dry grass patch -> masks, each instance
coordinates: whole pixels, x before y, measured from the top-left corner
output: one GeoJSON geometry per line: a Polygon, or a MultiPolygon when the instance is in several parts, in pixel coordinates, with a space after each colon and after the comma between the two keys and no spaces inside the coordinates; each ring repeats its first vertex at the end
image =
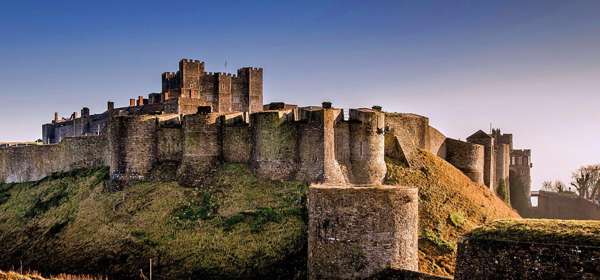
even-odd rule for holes
{"type": "Polygon", "coordinates": [[[486,187],[474,183],[460,171],[442,159],[428,152],[420,150],[416,153],[414,166],[410,168],[391,159],[387,159],[388,171],[386,184],[419,187],[419,224],[420,230],[419,253],[419,265],[421,271],[441,275],[453,275],[455,266],[456,248],[457,242],[463,234],[478,226],[497,219],[519,218],[518,214],[486,187]]]}

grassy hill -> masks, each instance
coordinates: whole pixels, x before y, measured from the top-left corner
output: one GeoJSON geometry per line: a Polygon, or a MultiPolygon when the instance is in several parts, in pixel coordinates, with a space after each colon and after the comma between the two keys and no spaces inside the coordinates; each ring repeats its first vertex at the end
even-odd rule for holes
{"type": "Polygon", "coordinates": [[[50,177],[34,183],[0,185],[0,259],[0,266],[5,268],[18,267],[22,259],[24,267],[48,273],[67,272],[77,274],[90,273],[115,276],[126,279],[139,279],[140,269],[148,276],[149,259],[153,258],[155,279],[220,278],[236,278],[276,273],[286,279],[302,278],[306,270],[306,216],[304,212],[306,185],[298,182],[275,182],[256,179],[245,166],[229,164],[220,168],[209,182],[197,189],[184,188],[173,182],[135,184],[122,190],[112,190],[105,182],[109,173],[106,169],[86,170],[50,177]]]}
{"type": "MultiPolygon", "coordinates": [[[[139,279],[140,271],[147,275],[149,259],[154,259],[154,279],[220,278],[258,278],[262,275],[277,275],[282,279],[306,279],[306,229],[305,196],[308,185],[297,182],[281,182],[256,179],[245,165],[227,164],[218,169],[208,182],[195,189],[182,187],[171,181],[135,184],[121,190],[107,184],[108,169],[83,170],[52,176],[38,182],[18,184],[0,184],[0,260],[0,268],[19,267],[19,261],[23,262],[24,267],[48,273],[61,273],[108,275],[126,279],[139,279]]],[[[387,183],[420,187],[420,270],[445,276],[453,273],[456,242],[460,235],[477,226],[494,219],[518,217],[516,213],[486,189],[473,183],[459,171],[444,161],[426,152],[418,151],[416,167],[410,168],[389,159],[387,183]]],[[[168,170],[157,170],[159,177],[168,170]]]]}
{"type": "Polygon", "coordinates": [[[480,225],[497,219],[518,218],[518,214],[504,202],[493,194],[488,188],[474,183],[460,171],[445,161],[430,153],[419,150],[415,155],[415,161],[413,167],[409,168],[391,159],[387,159],[388,171],[386,183],[408,186],[419,186],[419,224],[420,228],[419,253],[419,267],[421,271],[439,275],[453,275],[455,266],[456,244],[461,235],[480,225]]]}

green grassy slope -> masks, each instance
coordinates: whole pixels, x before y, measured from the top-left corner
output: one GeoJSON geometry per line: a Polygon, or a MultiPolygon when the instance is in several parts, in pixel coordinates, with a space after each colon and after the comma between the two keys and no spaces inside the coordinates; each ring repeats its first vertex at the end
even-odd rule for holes
{"type": "Polygon", "coordinates": [[[154,260],[154,279],[221,278],[236,278],[270,274],[276,274],[286,279],[303,277],[306,270],[306,215],[304,211],[306,184],[294,182],[275,182],[256,179],[245,166],[229,164],[219,169],[212,180],[199,189],[184,188],[173,182],[135,184],[120,190],[111,190],[105,183],[109,172],[105,169],[73,172],[52,177],[33,183],[0,185],[0,252],[4,253],[0,260],[0,267],[18,267],[21,259],[26,267],[46,272],[92,273],[116,276],[120,278],[137,278],[142,268],[147,275],[149,258],[154,260]]]}

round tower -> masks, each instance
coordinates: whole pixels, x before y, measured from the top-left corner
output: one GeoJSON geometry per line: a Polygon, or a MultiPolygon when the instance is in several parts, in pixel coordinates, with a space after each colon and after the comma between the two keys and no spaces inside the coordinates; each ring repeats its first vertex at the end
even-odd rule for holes
{"type": "Polygon", "coordinates": [[[178,177],[181,184],[188,185],[194,185],[203,179],[206,174],[217,165],[221,159],[222,149],[220,138],[220,114],[200,110],[198,114],[184,116],[183,123],[183,127],[184,141],[182,162],[178,171],[178,177]]]}
{"type": "Polygon", "coordinates": [[[117,116],[113,117],[109,120],[108,131],[108,136],[110,156],[109,162],[111,178],[118,181],[144,180],[149,174],[157,158],[158,149],[157,144],[157,130],[158,122],[156,117],[151,116],[137,115],[135,116],[117,116]]]}
{"type": "Polygon", "coordinates": [[[365,279],[389,268],[409,270],[418,270],[418,188],[391,186],[360,186],[356,187],[345,185],[311,185],[308,194],[308,259],[309,279],[365,279]]]}
{"type": "Polygon", "coordinates": [[[290,121],[291,117],[291,113],[283,111],[265,111],[251,114],[251,121],[252,139],[254,144],[252,152],[252,157],[251,164],[257,175],[263,177],[275,180],[287,179],[292,178],[297,170],[297,133],[295,125],[290,121]]]}
{"type": "Polygon", "coordinates": [[[350,109],[350,155],[352,170],[351,183],[356,184],[381,184],[387,171],[385,160],[384,130],[385,124],[385,114],[379,110],[367,109],[350,109]]]}
{"type": "Polygon", "coordinates": [[[448,138],[445,140],[446,150],[446,160],[462,172],[474,182],[483,185],[484,183],[484,146],[477,144],[470,143],[448,138]]]}

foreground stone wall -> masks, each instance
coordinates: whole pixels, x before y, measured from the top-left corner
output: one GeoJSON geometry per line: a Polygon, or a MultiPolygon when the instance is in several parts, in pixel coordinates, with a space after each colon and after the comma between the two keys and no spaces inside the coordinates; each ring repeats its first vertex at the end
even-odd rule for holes
{"type": "Polygon", "coordinates": [[[53,173],[60,172],[65,172],[81,168],[93,168],[107,165],[107,141],[105,137],[99,136],[88,136],[84,137],[70,137],[64,138],[62,142],[58,144],[0,148],[0,182],[12,183],[13,182],[22,182],[39,180],[53,173]]]}
{"type": "Polygon", "coordinates": [[[460,280],[497,279],[600,279],[600,239],[600,222],[555,221],[545,220],[516,220],[512,221],[497,221],[469,233],[459,244],[455,279],[460,280]]]}
{"type": "Polygon", "coordinates": [[[478,240],[468,240],[461,243],[459,247],[457,269],[454,279],[461,280],[494,279],[600,279],[600,267],[597,261],[600,257],[600,247],[576,246],[553,244],[545,244],[523,243],[504,241],[478,240]]]}
{"type": "Polygon", "coordinates": [[[309,223],[308,233],[309,243],[309,279],[358,279],[371,276],[390,267],[411,270],[418,270],[418,189],[393,186],[360,186],[352,187],[346,186],[312,185],[309,190],[308,199],[309,223]]]}

